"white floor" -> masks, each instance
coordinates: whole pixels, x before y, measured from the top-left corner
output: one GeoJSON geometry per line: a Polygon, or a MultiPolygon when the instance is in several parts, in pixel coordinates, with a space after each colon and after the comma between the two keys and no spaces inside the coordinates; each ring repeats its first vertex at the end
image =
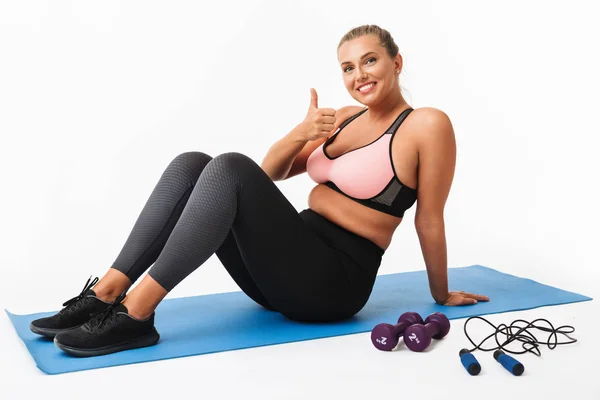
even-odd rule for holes
{"type": "MultiPolygon", "coordinates": [[[[459,349],[470,346],[462,330],[466,319],[451,320],[452,329],[446,338],[433,344],[426,353],[413,353],[400,345],[396,351],[390,353],[374,350],[367,333],[213,354],[57,375],[47,375],[39,370],[13,329],[6,315],[0,316],[0,332],[2,340],[0,399],[32,398],[55,399],[84,398],[88,399],[121,398],[163,398],[258,399],[363,399],[375,396],[412,397],[423,399],[475,396],[487,399],[526,398],[556,399],[574,397],[579,400],[600,399],[597,338],[599,309],[597,300],[587,302],[486,316],[494,324],[509,323],[518,318],[529,320],[546,317],[553,325],[573,325],[578,342],[551,350],[543,345],[541,358],[530,354],[515,357],[525,365],[525,373],[519,377],[513,376],[494,360],[491,352],[474,352],[483,368],[479,376],[469,376],[462,366],[458,355],[459,349]]],[[[26,303],[10,301],[9,310],[16,312],[32,312],[41,299],[30,300],[23,294],[26,303]]],[[[487,336],[491,329],[482,321],[469,322],[469,332],[475,340],[487,336]]],[[[582,279],[575,289],[597,299],[600,293],[591,280],[582,279]]],[[[540,332],[537,339],[546,340],[548,335],[540,332]]],[[[559,287],[561,282],[548,282],[559,287]]]]}

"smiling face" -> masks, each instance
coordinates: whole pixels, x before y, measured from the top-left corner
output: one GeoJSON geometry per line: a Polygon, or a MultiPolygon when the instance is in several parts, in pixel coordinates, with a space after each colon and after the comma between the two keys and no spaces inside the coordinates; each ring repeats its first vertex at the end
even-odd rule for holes
{"type": "Polygon", "coordinates": [[[393,59],[381,44],[378,36],[369,34],[345,42],[339,47],[338,55],[344,83],[348,91],[353,98],[366,106],[372,106],[400,93],[400,88],[398,82],[398,76],[402,66],[402,58],[398,53],[393,59]]]}

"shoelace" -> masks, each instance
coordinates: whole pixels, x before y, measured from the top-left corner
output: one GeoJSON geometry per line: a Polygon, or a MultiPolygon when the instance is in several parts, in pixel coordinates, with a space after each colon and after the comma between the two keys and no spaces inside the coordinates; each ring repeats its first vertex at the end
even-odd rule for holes
{"type": "Polygon", "coordinates": [[[92,277],[90,276],[87,281],[83,289],[80,294],[70,299],[63,303],[63,307],[65,307],[61,312],[61,313],[66,311],[70,309],[70,305],[71,306],[75,304],[75,308],[77,308],[79,300],[83,299],[86,292],[90,289],[99,281],[99,277],[95,277],[92,281],[92,277]]]}
{"type": "Polygon", "coordinates": [[[125,291],[118,296],[112,304],[105,310],[95,314],[87,323],[88,326],[91,330],[95,328],[101,331],[104,322],[107,322],[106,326],[110,326],[113,321],[113,317],[116,315],[113,311],[124,299],[126,295],[125,291]]]}

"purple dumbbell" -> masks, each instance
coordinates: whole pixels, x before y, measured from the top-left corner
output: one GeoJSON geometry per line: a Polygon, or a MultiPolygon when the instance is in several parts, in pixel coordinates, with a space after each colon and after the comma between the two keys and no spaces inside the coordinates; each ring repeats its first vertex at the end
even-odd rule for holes
{"type": "Polygon", "coordinates": [[[450,323],[447,317],[443,313],[437,312],[427,317],[424,324],[418,324],[412,325],[405,330],[404,335],[404,343],[411,351],[421,352],[428,348],[432,339],[441,339],[448,334],[450,327],[450,323]]]}
{"type": "Polygon", "coordinates": [[[373,345],[380,350],[387,351],[391,351],[397,346],[400,336],[404,333],[406,329],[414,324],[422,324],[423,322],[422,318],[418,313],[412,312],[406,312],[400,316],[396,325],[393,325],[385,323],[378,324],[372,331],[371,338],[373,345]]]}

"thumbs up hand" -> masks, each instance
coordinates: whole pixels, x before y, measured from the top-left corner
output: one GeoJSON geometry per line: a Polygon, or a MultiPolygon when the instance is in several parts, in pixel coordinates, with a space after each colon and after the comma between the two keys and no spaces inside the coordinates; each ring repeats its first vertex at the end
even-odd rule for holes
{"type": "Polygon", "coordinates": [[[331,108],[318,108],[318,96],[315,89],[311,88],[311,99],[307,114],[304,120],[301,124],[303,127],[302,131],[305,135],[304,140],[311,141],[324,137],[328,137],[334,129],[336,118],[335,119],[336,110],[331,108]]]}

